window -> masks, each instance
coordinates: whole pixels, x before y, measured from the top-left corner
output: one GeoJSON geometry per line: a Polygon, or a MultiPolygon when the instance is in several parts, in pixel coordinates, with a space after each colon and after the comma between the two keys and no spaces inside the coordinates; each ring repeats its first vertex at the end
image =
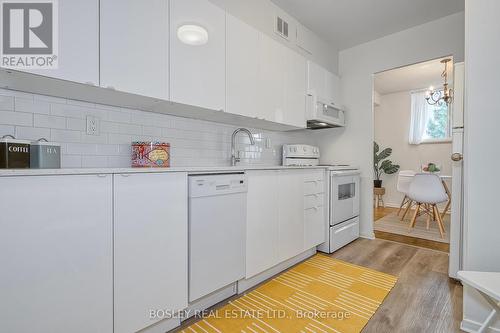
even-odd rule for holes
{"type": "Polygon", "coordinates": [[[409,144],[434,143],[450,141],[451,131],[450,113],[447,104],[443,102],[441,105],[429,105],[425,98],[425,90],[411,93],[411,119],[409,133],[409,144]]]}
{"type": "Polygon", "coordinates": [[[443,102],[442,104],[430,105],[427,106],[428,118],[423,137],[423,142],[434,142],[445,141],[450,140],[451,135],[450,130],[450,124],[449,109],[447,104],[443,102]]]}

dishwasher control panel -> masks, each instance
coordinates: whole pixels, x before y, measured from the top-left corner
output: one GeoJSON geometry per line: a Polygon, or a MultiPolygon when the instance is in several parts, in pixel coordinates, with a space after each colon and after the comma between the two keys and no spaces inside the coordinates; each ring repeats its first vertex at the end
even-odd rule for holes
{"type": "Polygon", "coordinates": [[[247,192],[247,184],[246,175],[243,173],[232,173],[230,174],[215,174],[197,175],[189,176],[189,197],[198,197],[214,195],[220,195],[232,193],[247,192]]]}

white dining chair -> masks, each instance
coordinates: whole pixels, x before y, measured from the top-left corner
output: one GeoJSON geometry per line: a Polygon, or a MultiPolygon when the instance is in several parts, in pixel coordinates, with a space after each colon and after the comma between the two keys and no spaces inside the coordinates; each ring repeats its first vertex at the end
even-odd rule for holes
{"type": "Polygon", "coordinates": [[[416,208],[410,224],[410,230],[414,227],[418,216],[422,213],[429,214],[430,218],[429,217],[428,222],[431,218],[437,222],[441,238],[444,238],[445,230],[442,218],[437,207],[437,203],[447,202],[448,197],[441,180],[438,175],[427,173],[419,173],[414,176],[412,181],[410,184],[408,194],[409,199],[416,203],[416,208]]]}
{"type": "Polygon", "coordinates": [[[398,217],[402,209],[405,209],[402,217],[401,221],[404,219],[412,205],[412,201],[408,198],[408,194],[410,183],[411,183],[416,172],[412,170],[402,170],[398,173],[397,186],[397,191],[405,195],[397,213],[398,217]]]}

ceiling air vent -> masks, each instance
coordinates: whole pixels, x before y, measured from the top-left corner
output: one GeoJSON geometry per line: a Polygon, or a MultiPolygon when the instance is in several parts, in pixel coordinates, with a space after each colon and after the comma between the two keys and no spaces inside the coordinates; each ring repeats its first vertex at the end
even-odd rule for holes
{"type": "Polygon", "coordinates": [[[289,39],[289,25],[287,21],[278,16],[276,16],[275,32],[282,37],[286,39],[289,39]]]}

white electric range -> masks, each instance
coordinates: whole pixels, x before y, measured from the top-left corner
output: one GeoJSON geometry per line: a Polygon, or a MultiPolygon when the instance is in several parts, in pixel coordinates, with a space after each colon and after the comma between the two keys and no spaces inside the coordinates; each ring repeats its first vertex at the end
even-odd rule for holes
{"type": "MultiPolygon", "coordinates": [[[[327,220],[325,243],[318,246],[318,250],[327,253],[331,253],[360,237],[359,236],[360,188],[360,172],[359,168],[346,164],[333,164],[331,165],[325,165],[328,175],[328,192],[329,212],[327,220]]],[[[283,146],[283,166],[319,166],[320,152],[318,147],[308,145],[296,144],[283,146]]]]}

